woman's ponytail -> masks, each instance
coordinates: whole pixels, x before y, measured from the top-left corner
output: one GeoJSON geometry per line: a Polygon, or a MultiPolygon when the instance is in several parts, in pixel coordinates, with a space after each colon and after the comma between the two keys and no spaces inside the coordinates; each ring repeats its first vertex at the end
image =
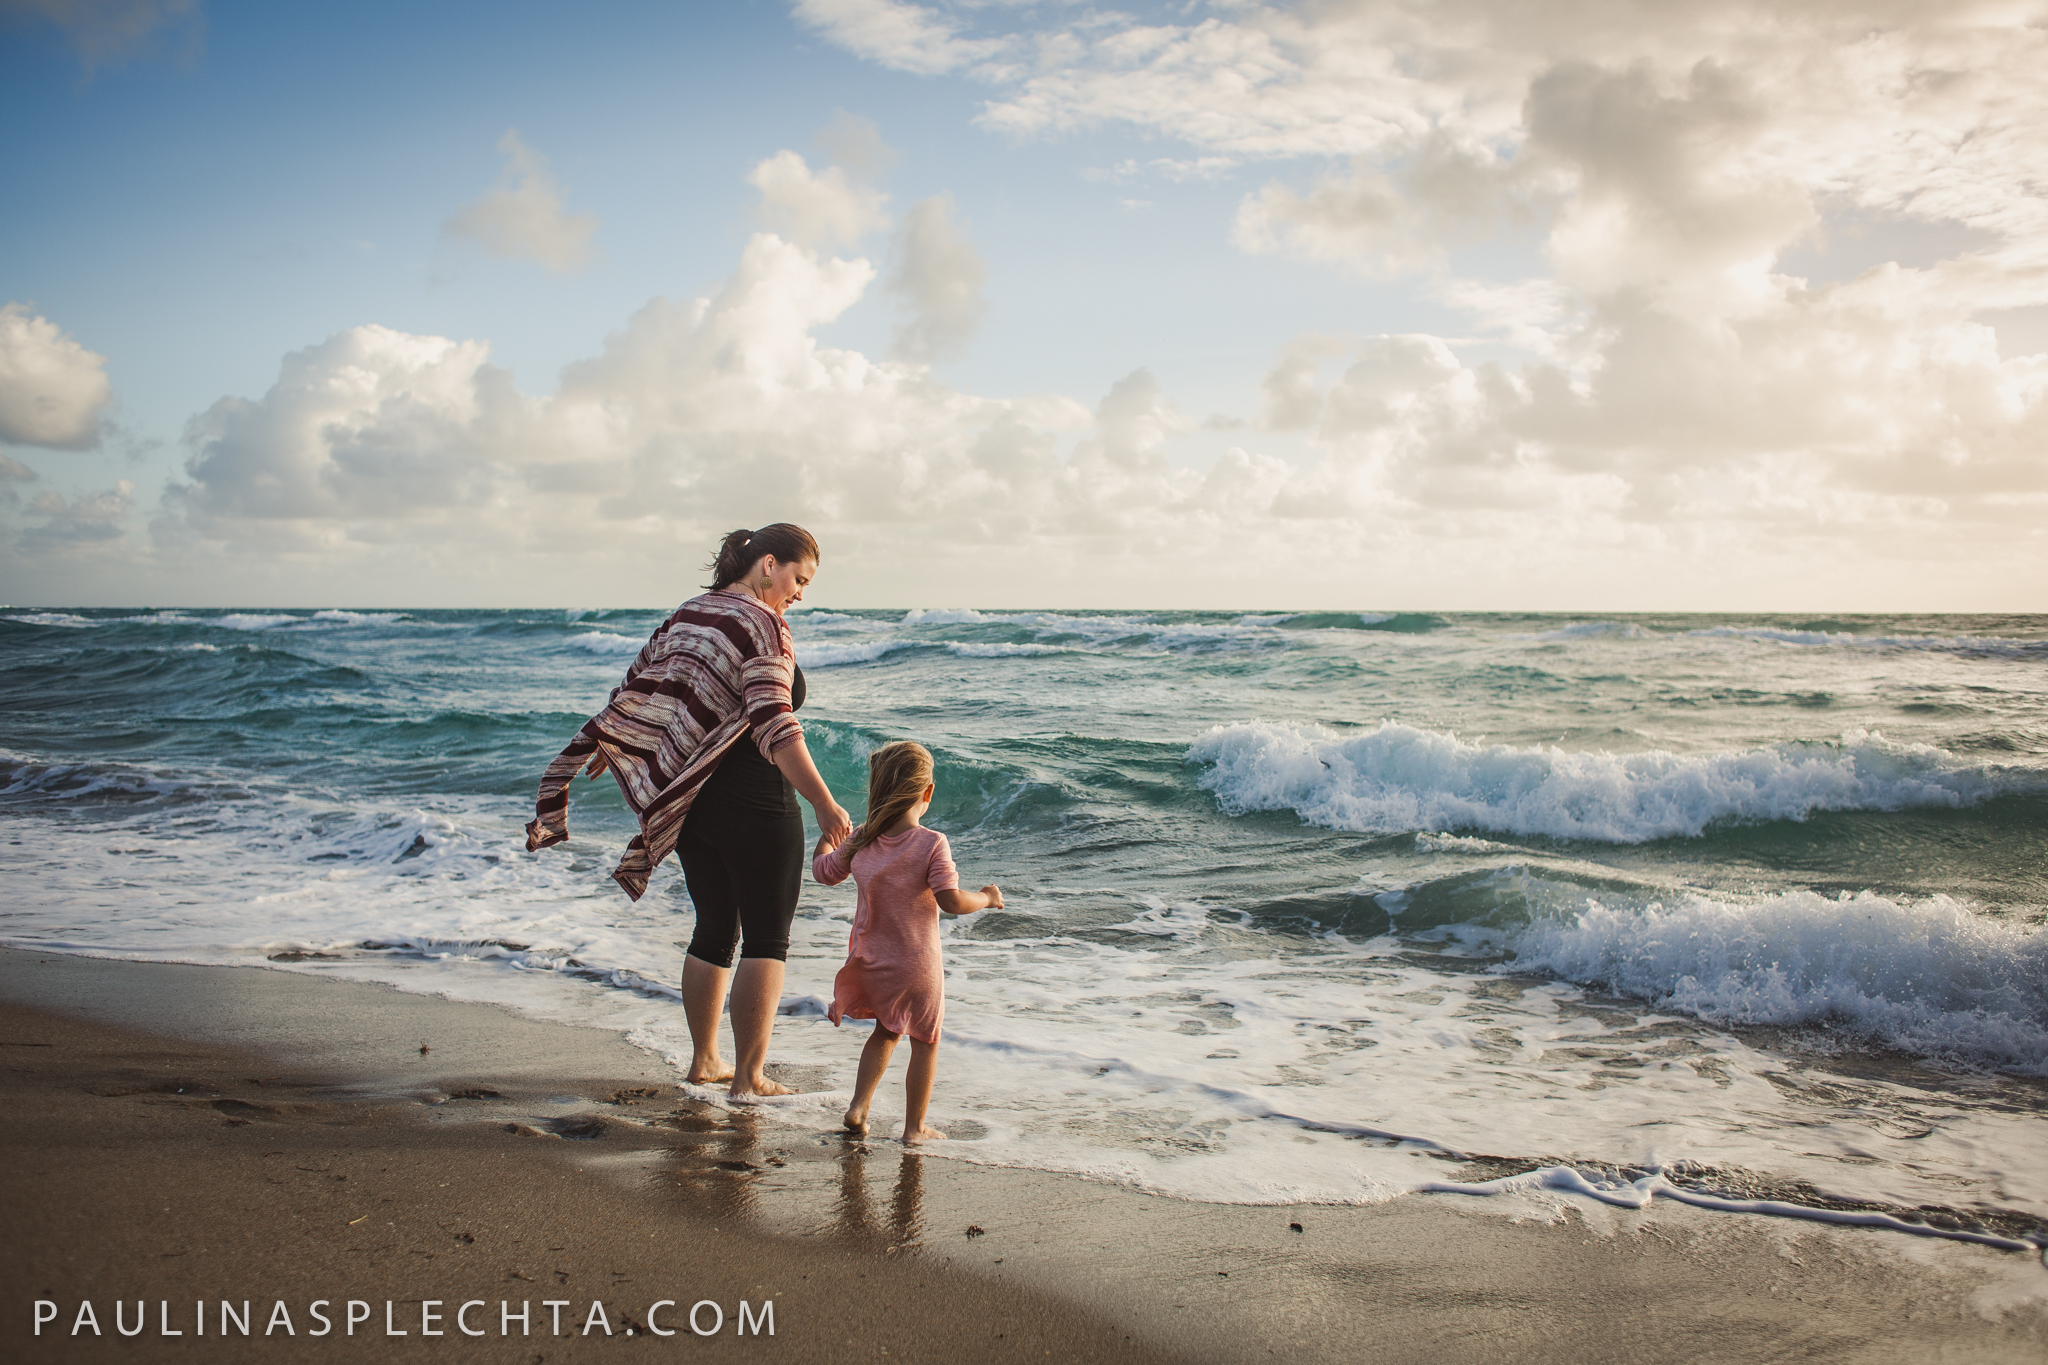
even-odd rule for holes
{"type": "Polygon", "coordinates": [[[712,589],[723,589],[743,579],[752,565],[764,556],[772,556],[783,563],[819,562],[821,556],[816,540],[802,527],[787,523],[775,523],[753,531],[743,529],[732,531],[723,538],[712,562],[707,566],[713,574],[712,589]]]}
{"type": "Polygon", "coordinates": [[[746,550],[753,533],[746,529],[738,529],[727,534],[721,542],[712,562],[707,566],[713,574],[713,581],[709,586],[714,589],[722,589],[741,579],[756,556],[748,556],[746,550]]]}

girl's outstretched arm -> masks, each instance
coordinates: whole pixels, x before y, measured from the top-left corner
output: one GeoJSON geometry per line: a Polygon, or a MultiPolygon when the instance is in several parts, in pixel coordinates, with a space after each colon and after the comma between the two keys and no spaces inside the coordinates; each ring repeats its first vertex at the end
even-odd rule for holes
{"type": "Polygon", "coordinates": [[[850,857],[840,851],[841,843],[826,835],[820,839],[814,853],[812,868],[813,878],[822,885],[835,886],[845,881],[851,871],[850,857]]]}
{"type": "Polygon", "coordinates": [[[987,908],[1004,908],[1000,887],[990,883],[977,892],[952,889],[936,891],[935,895],[941,912],[950,916],[970,914],[987,908]]]}

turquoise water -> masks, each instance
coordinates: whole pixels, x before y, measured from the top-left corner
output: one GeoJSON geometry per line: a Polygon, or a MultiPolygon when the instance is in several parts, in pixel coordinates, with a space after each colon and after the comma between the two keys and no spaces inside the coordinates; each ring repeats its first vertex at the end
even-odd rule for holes
{"type": "MultiPolygon", "coordinates": [[[[803,719],[826,777],[857,814],[867,751],[898,736],[925,741],[941,763],[932,823],[950,834],[965,877],[1002,882],[1011,904],[949,929],[949,1017],[937,1114],[958,1136],[950,1156],[1087,1173],[1188,1199],[1368,1201],[1431,1185],[1538,1187],[1627,1203],[1651,1182],[1707,1202],[1760,1199],[2040,1241],[2048,1204],[2048,617],[1672,617],[812,610],[792,617],[811,692],[803,719]]],[[[672,997],[690,908],[672,864],[635,907],[605,877],[630,829],[610,782],[577,785],[568,847],[528,856],[518,836],[540,769],[607,694],[661,612],[0,612],[0,800],[9,815],[0,939],[37,948],[355,975],[615,1028],[672,1053],[685,1035],[672,997]]],[[[806,888],[776,1052],[811,1081],[787,1121],[822,1122],[850,1079],[859,1041],[816,1017],[844,944],[851,889],[806,888]]]]}

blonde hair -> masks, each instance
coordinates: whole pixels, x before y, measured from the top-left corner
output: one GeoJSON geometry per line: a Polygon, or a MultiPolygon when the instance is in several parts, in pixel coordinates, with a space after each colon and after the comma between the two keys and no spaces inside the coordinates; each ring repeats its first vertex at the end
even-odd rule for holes
{"type": "Polygon", "coordinates": [[[849,857],[876,840],[899,819],[922,801],[926,788],[933,784],[934,759],[923,745],[909,741],[897,741],[874,750],[869,757],[870,775],[866,818],[847,843],[845,851],[849,857]]]}

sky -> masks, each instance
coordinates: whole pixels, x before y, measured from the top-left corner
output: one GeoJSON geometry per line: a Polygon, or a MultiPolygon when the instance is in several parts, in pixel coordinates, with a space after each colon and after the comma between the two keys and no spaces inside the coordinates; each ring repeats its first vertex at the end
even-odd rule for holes
{"type": "Polygon", "coordinates": [[[0,0],[0,602],[21,606],[665,607],[690,595],[720,534],[784,519],[808,526],[824,548],[811,605],[1553,611],[2040,611],[2048,555],[2048,0],[1695,0],[1214,0],[1110,6],[1075,0],[843,0],[295,6],[214,0],[0,0]]]}

